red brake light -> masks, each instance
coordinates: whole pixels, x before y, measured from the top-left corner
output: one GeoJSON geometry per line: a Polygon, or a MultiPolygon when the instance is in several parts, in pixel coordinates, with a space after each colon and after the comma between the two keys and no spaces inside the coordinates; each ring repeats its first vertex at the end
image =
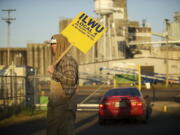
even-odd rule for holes
{"type": "Polygon", "coordinates": [[[131,100],[131,104],[132,106],[136,106],[137,102],[136,100],[131,100]]]}
{"type": "Polygon", "coordinates": [[[142,102],[138,102],[137,105],[138,106],[142,106],[144,104],[142,102]]]}
{"type": "Polygon", "coordinates": [[[105,106],[103,104],[99,104],[99,107],[102,108],[105,106]]]}
{"type": "Polygon", "coordinates": [[[139,106],[137,107],[143,106],[143,105],[142,101],[138,98],[134,98],[132,99],[131,100],[131,106],[139,106]]]}

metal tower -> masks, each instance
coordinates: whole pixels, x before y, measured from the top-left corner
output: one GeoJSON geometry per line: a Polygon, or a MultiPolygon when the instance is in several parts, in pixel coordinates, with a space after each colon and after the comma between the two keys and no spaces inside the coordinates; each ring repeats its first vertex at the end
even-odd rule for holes
{"type": "Polygon", "coordinates": [[[8,14],[7,18],[2,18],[2,20],[3,20],[8,24],[7,27],[7,50],[8,56],[7,60],[8,60],[7,64],[9,67],[10,63],[10,25],[13,20],[16,20],[16,18],[11,18],[10,15],[11,12],[16,11],[16,9],[5,9],[1,10],[4,11],[8,13],[8,14]]]}

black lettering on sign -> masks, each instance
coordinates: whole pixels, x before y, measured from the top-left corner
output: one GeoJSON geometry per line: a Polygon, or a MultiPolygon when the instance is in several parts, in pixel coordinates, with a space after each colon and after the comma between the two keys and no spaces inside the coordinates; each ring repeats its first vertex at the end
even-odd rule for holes
{"type": "Polygon", "coordinates": [[[88,17],[87,15],[81,20],[85,23],[87,23],[86,20],[88,17]]]}
{"type": "Polygon", "coordinates": [[[100,32],[105,28],[99,24],[96,28],[97,33],[98,32],[100,32]],[[98,29],[101,28],[100,30],[98,29]]]}
{"type": "Polygon", "coordinates": [[[81,19],[82,19],[82,18],[85,14],[84,13],[78,18],[81,19]]]}
{"type": "Polygon", "coordinates": [[[81,21],[85,24],[83,24],[78,21],[78,23],[89,31],[92,32],[92,28],[93,30],[94,28],[97,33],[95,35],[98,33],[102,32],[104,28],[103,26],[102,26],[97,22],[84,13],[78,18],[81,20],[83,20],[81,21]],[[89,22],[88,20],[89,18],[89,22]]]}
{"type": "Polygon", "coordinates": [[[92,19],[90,19],[88,23],[89,26],[90,24],[92,29],[93,28],[99,23],[96,23],[96,21],[92,19]]]}

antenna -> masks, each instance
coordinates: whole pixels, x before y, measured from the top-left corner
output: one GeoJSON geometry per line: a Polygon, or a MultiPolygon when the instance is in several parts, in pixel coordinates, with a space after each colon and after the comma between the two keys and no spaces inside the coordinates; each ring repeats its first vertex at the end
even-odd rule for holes
{"type": "Polygon", "coordinates": [[[8,52],[7,64],[9,67],[10,63],[10,25],[13,20],[16,20],[16,18],[11,18],[10,15],[11,12],[16,11],[16,9],[3,9],[1,10],[8,13],[8,14],[7,18],[2,18],[2,20],[3,20],[8,24],[7,27],[7,54],[8,52]]]}

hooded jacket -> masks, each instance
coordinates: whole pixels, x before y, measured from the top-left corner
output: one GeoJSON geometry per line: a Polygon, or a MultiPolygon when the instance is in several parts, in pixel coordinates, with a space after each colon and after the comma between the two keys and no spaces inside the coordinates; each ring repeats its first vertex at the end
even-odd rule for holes
{"type": "MultiPolygon", "coordinates": [[[[59,63],[55,65],[55,70],[52,75],[51,88],[51,97],[56,100],[56,99],[59,100],[64,98],[71,97],[75,94],[77,88],[78,82],[78,65],[74,58],[71,56],[66,54],[60,61],[59,63]]],[[[53,36],[52,35],[52,39],[56,39],[57,43],[57,47],[55,55],[53,56],[53,60],[51,61],[55,62],[59,57],[67,48],[70,44],[67,39],[67,38],[60,34],[58,34],[53,36]]]]}
{"type": "Polygon", "coordinates": [[[53,62],[55,62],[63,52],[67,49],[70,44],[67,39],[66,37],[65,37],[61,34],[55,34],[57,35],[53,35],[51,39],[56,39],[57,43],[57,50],[55,56],[53,56],[53,62]]]}

